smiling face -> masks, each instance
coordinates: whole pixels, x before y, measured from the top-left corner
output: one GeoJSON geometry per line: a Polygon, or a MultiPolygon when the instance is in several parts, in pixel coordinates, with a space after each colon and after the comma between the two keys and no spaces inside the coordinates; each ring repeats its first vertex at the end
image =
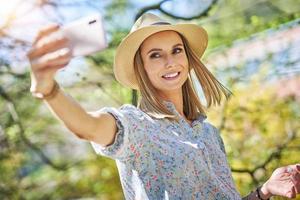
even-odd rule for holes
{"type": "Polygon", "coordinates": [[[158,93],[164,96],[164,94],[174,93],[182,92],[182,86],[187,79],[189,70],[188,64],[188,60],[184,49],[184,45],[181,38],[179,34],[174,31],[164,31],[156,33],[145,39],[141,46],[141,55],[145,70],[148,77],[153,86],[157,89],[158,93]]]}

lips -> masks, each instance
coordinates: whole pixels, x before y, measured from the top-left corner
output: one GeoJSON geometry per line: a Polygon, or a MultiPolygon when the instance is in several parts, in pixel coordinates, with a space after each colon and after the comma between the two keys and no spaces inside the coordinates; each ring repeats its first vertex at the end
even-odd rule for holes
{"type": "Polygon", "coordinates": [[[171,72],[173,73],[169,73],[162,76],[162,78],[169,80],[175,79],[179,76],[180,72],[171,72]]]}

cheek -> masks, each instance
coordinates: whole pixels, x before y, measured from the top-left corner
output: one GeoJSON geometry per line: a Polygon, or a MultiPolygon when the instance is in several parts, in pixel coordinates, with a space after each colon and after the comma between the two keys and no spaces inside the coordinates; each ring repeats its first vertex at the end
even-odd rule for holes
{"type": "Polygon", "coordinates": [[[159,72],[160,70],[156,67],[158,66],[154,67],[150,66],[152,67],[145,67],[145,70],[148,78],[150,82],[154,87],[158,87],[160,85],[160,81],[161,81],[159,76],[159,72]]]}
{"type": "Polygon", "coordinates": [[[158,79],[158,75],[156,74],[158,74],[157,70],[152,69],[150,70],[146,70],[146,75],[147,73],[148,78],[153,85],[155,85],[155,81],[156,83],[158,79]]]}
{"type": "Polygon", "coordinates": [[[188,65],[188,60],[186,55],[184,54],[182,54],[176,58],[178,58],[178,63],[179,63],[185,67],[189,66],[188,65]]]}
{"type": "Polygon", "coordinates": [[[150,80],[152,77],[152,79],[158,75],[162,69],[163,65],[159,62],[157,61],[155,62],[147,63],[147,65],[145,65],[145,70],[150,80]]]}

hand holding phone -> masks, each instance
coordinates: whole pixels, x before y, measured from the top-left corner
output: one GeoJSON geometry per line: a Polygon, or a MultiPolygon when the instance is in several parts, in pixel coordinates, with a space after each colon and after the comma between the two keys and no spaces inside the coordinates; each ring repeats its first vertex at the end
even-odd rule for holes
{"type": "Polygon", "coordinates": [[[101,17],[98,13],[75,21],[62,27],[57,24],[53,24],[40,29],[33,43],[31,48],[27,54],[27,56],[30,62],[31,70],[31,92],[47,94],[52,89],[54,77],[58,69],[64,68],[70,61],[72,57],[88,55],[90,54],[104,49],[107,45],[106,39],[101,17]]]}

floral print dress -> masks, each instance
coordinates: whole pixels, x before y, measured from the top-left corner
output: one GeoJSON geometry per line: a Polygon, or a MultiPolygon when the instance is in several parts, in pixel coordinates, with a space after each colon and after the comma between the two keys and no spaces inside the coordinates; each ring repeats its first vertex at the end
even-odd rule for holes
{"type": "Polygon", "coordinates": [[[229,166],[227,161],[223,142],[217,129],[207,122],[205,122],[206,117],[201,115],[190,124],[183,119],[176,110],[172,102],[163,101],[168,109],[180,117],[179,123],[173,120],[153,118],[134,106],[126,104],[122,106],[118,109],[110,107],[105,107],[99,110],[99,112],[109,112],[116,120],[118,129],[114,141],[111,145],[104,147],[94,142],[91,142],[93,149],[99,154],[114,159],[117,165],[124,194],[127,200],[177,200],[182,199],[187,200],[191,199],[216,200],[240,200],[241,198],[235,187],[229,166]]]}

